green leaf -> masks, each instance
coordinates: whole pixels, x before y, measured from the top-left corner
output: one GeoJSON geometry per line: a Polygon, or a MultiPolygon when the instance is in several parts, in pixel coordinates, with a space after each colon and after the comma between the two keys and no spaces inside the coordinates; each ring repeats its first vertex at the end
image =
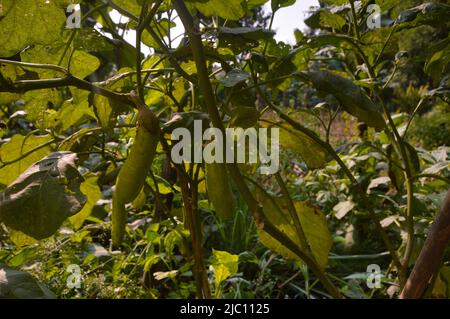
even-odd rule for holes
{"type": "Polygon", "coordinates": [[[328,5],[343,5],[348,4],[348,1],[350,0],[322,0],[322,2],[328,5]]]}
{"type": "Polygon", "coordinates": [[[405,26],[411,25],[415,26],[424,24],[434,26],[439,26],[446,23],[450,20],[450,5],[442,3],[431,3],[429,2],[403,11],[400,13],[396,21],[397,25],[405,26]]]}
{"type": "Polygon", "coordinates": [[[2,0],[2,15],[0,12],[0,56],[5,57],[13,56],[27,46],[39,44],[44,45],[57,41],[66,22],[66,17],[63,9],[59,7],[55,1],[47,0],[2,0]]]}
{"type": "Polygon", "coordinates": [[[213,257],[214,259],[212,265],[211,265],[213,269],[215,277],[215,282],[217,288],[220,284],[237,273],[238,269],[238,264],[239,256],[231,254],[225,251],[221,251],[213,249],[213,257]]]}
{"type": "Polygon", "coordinates": [[[244,16],[246,12],[247,8],[246,1],[240,0],[229,0],[225,1],[221,0],[210,0],[204,3],[200,2],[194,3],[194,6],[204,15],[208,17],[214,16],[218,16],[224,19],[233,20],[238,20],[244,16]]]}
{"type": "Polygon", "coordinates": [[[225,77],[220,80],[221,83],[226,87],[230,88],[235,86],[241,83],[246,81],[250,78],[249,74],[239,69],[234,69],[227,73],[225,77]]]}
{"type": "Polygon", "coordinates": [[[320,267],[325,268],[328,262],[328,255],[332,246],[332,239],[331,234],[328,228],[326,217],[320,209],[307,202],[302,202],[298,201],[294,203],[297,213],[299,216],[300,222],[312,251],[314,256],[320,267]]]}
{"type": "Polygon", "coordinates": [[[277,11],[278,10],[283,7],[287,7],[292,5],[295,4],[296,0],[272,0],[271,3],[271,7],[273,12],[277,11]]]}
{"type": "Polygon", "coordinates": [[[44,90],[28,91],[23,95],[23,99],[25,103],[24,109],[27,113],[27,118],[35,124],[39,128],[43,130],[55,125],[55,114],[58,114],[55,110],[61,105],[62,101],[62,96],[61,92],[57,89],[42,89],[44,90]]]}
{"type": "MultiPolygon", "coordinates": [[[[68,69],[71,74],[82,79],[88,76],[97,70],[100,66],[100,62],[98,58],[84,51],[78,50],[74,50],[72,54],[65,52],[67,45],[65,42],[60,40],[61,41],[54,42],[49,45],[37,45],[31,49],[27,50],[21,54],[22,61],[25,62],[45,64],[56,64],[68,69]],[[64,58],[62,58],[64,53],[65,53],[64,58]]],[[[61,77],[62,73],[52,70],[47,70],[45,69],[37,70],[35,68],[30,70],[37,71],[41,78],[48,78],[61,77]]]]}
{"type": "Polygon", "coordinates": [[[307,49],[309,48],[303,46],[289,51],[286,55],[283,55],[274,62],[271,67],[267,75],[266,80],[272,80],[271,82],[266,85],[272,87],[277,87],[281,90],[287,89],[285,84],[292,79],[286,79],[282,80],[274,81],[273,80],[281,77],[289,75],[301,69],[303,63],[309,60],[307,49]]]}
{"type": "Polygon", "coordinates": [[[87,118],[91,118],[95,119],[95,115],[93,111],[89,106],[88,98],[89,92],[81,90],[75,88],[71,88],[72,99],[64,101],[61,108],[55,116],[56,122],[55,126],[59,128],[63,132],[77,124],[79,124],[82,120],[87,118]]]}
{"type": "Polygon", "coordinates": [[[361,88],[357,86],[350,80],[327,71],[313,71],[306,73],[306,74],[309,79],[317,90],[333,95],[341,104],[346,111],[356,117],[361,121],[378,130],[382,130],[385,126],[385,122],[381,114],[381,110],[379,108],[367,95],[361,88]]]}
{"type": "Polygon", "coordinates": [[[376,4],[380,6],[381,10],[381,11],[385,11],[394,7],[397,5],[398,5],[398,0],[375,0],[376,4]]]}
{"type": "Polygon", "coordinates": [[[307,44],[311,47],[316,48],[320,48],[325,46],[330,45],[337,47],[339,47],[343,44],[346,43],[350,43],[352,40],[353,42],[352,38],[346,35],[340,34],[328,33],[325,33],[312,37],[308,39],[307,44]]]}
{"type": "Polygon", "coordinates": [[[170,253],[174,251],[175,245],[176,247],[177,245],[181,252],[185,253],[185,240],[189,235],[189,231],[183,229],[179,227],[179,228],[173,230],[168,233],[164,238],[164,246],[166,251],[170,253]]]}
{"type": "Polygon", "coordinates": [[[445,74],[449,64],[450,64],[450,36],[448,38],[438,42],[431,47],[428,56],[425,66],[425,72],[431,76],[435,85],[438,84],[444,73],[445,74]]]}
{"type": "Polygon", "coordinates": [[[83,51],[77,50],[72,54],[69,65],[69,72],[75,76],[83,79],[88,76],[99,68],[100,62],[98,58],[94,56],[83,51]]]}
{"type": "MultiPolygon", "coordinates": [[[[299,220],[309,245],[319,266],[324,269],[328,262],[328,255],[332,245],[332,239],[328,227],[325,215],[316,207],[307,202],[296,201],[294,204],[299,220]]],[[[300,242],[293,223],[282,199],[276,199],[260,189],[257,193],[257,198],[264,208],[264,214],[269,221],[295,243],[304,251],[300,242]]],[[[261,228],[258,232],[261,242],[270,249],[288,259],[300,261],[302,260],[280,242],[272,237],[261,228]]]]}
{"type": "Polygon", "coordinates": [[[241,127],[245,129],[255,126],[258,120],[260,115],[258,111],[255,107],[248,107],[243,106],[239,107],[236,107],[236,108],[232,110],[230,123],[230,127],[241,127]]]}
{"type": "Polygon", "coordinates": [[[113,109],[110,103],[110,99],[101,95],[95,94],[92,100],[93,102],[94,112],[96,116],[101,127],[106,128],[110,128],[112,125],[114,121],[114,116],[113,109]]]}
{"type": "Polygon", "coordinates": [[[266,41],[273,38],[275,33],[273,31],[261,28],[244,27],[230,28],[224,27],[218,28],[219,47],[224,48],[228,48],[232,49],[234,53],[239,53],[243,51],[258,47],[261,41],[266,41]]]}
{"type": "Polygon", "coordinates": [[[80,186],[81,192],[87,197],[87,201],[83,208],[80,212],[75,215],[70,217],[69,219],[74,228],[78,229],[82,227],[84,222],[90,215],[95,205],[102,195],[100,188],[98,185],[98,176],[88,176],[85,180],[80,186]]]}
{"type": "Polygon", "coordinates": [[[315,169],[324,167],[325,163],[327,162],[326,153],[322,147],[309,137],[303,133],[295,129],[289,124],[274,123],[274,125],[280,128],[280,143],[285,150],[291,151],[299,155],[310,169],[315,169]]]}
{"type": "MultiPolygon", "coordinates": [[[[388,174],[393,184],[398,191],[403,191],[405,179],[404,172],[398,167],[402,162],[400,158],[393,148],[392,144],[389,144],[386,150],[388,161],[388,174]]],[[[411,171],[413,175],[420,173],[420,161],[417,152],[414,147],[410,144],[406,142],[402,142],[406,151],[408,158],[409,166],[411,171]]]]}
{"type": "MultiPolygon", "coordinates": [[[[162,38],[168,36],[169,30],[171,28],[177,27],[176,26],[176,24],[172,21],[170,22],[170,26],[168,19],[164,18],[158,20],[158,23],[155,22],[155,20],[150,23],[150,27],[154,30],[158,30],[158,35],[162,38]]],[[[144,30],[142,37],[142,42],[148,46],[154,48],[159,48],[158,42],[153,38],[147,30],[144,30]]]]}
{"type": "Polygon", "coordinates": [[[51,154],[30,167],[5,189],[0,198],[0,220],[8,226],[36,239],[42,239],[50,236],[55,233],[64,221],[81,210],[87,200],[80,190],[80,185],[83,179],[76,167],[76,154],[68,152],[61,152],[51,154]]]}
{"type": "Polygon", "coordinates": [[[445,299],[449,299],[450,297],[450,267],[448,266],[442,266],[435,280],[432,292],[432,296],[435,298],[445,299]]]}
{"type": "Polygon", "coordinates": [[[56,297],[49,289],[32,277],[29,273],[12,269],[5,266],[0,265],[0,298],[13,299],[56,299],[56,297]]]}
{"type": "Polygon", "coordinates": [[[9,238],[16,246],[21,247],[33,245],[37,243],[38,243],[38,241],[32,237],[28,236],[23,233],[19,231],[15,231],[14,229],[10,229],[8,230],[9,236],[9,238]]]}
{"type": "Polygon", "coordinates": [[[320,12],[320,25],[323,27],[329,27],[337,29],[340,29],[348,22],[338,14],[331,13],[331,12],[327,10],[320,12]]]}
{"type": "Polygon", "coordinates": [[[266,0],[247,0],[247,6],[249,10],[251,10],[260,6],[266,3],[268,1],[266,0]]]}
{"type": "Polygon", "coordinates": [[[114,0],[114,3],[118,6],[130,12],[135,16],[139,17],[141,12],[141,5],[135,0],[114,0]]]}
{"type": "Polygon", "coordinates": [[[0,159],[5,163],[14,161],[14,163],[9,164],[4,167],[0,168],[0,184],[7,186],[10,184],[23,172],[32,164],[46,156],[51,152],[50,146],[46,145],[48,142],[52,141],[52,137],[50,135],[40,136],[36,136],[32,135],[27,137],[20,135],[14,135],[9,141],[0,147],[0,159]],[[27,154],[33,150],[35,151],[29,154],[27,154]]]}

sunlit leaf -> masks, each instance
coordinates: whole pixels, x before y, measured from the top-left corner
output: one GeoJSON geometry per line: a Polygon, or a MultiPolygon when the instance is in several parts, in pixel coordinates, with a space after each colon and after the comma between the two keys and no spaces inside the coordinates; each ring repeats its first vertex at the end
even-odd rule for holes
{"type": "Polygon", "coordinates": [[[51,151],[50,146],[47,144],[52,141],[52,137],[48,135],[40,136],[36,136],[32,135],[27,137],[20,135],[14,135],[9,141],[0,147],[0,158],[3,163],[12,163],[0,168],[0,184],[7,186],[10,184],[23,172],[32,164],[49,154],[51,151]]]}
{"type": "Polygon", "coordinates": [[[66,17],[63,9],[58,6],[55,2],[50,0],[2,0],[2,12],[0,15],[0,56],[7,57],[12,56],[29,45],[38,44],[45,45],[57,41],[66,22],[66,17]]]}
{"type": "Polygon", "coordinates": [[[231,254],[225,251],[213,250],[213,255],[214,259],[212,265],[215,277],[215,283],[217,287],[223,282],[227,279],[233,276],[237,273],[238,269],[238,264],[239,256],[231,254]]]}
{"type": "Polygon", "coordinates": [[[88,176],[85,180],[80,186],[80,191],[87,197],[87,201],[83,208],[80,212],[75,215],[70,217],[69,219],[75,229],[79,229],[83,224],[85,220],[89,217],[95,205],[100,198],[102,194],[97,182],[98,182],[98,176],[88,176]]]}
{"type": "Polygon", "coordinates": [[[233,20],[237,20],[241,18],[245,15],[247,7],[246,5],[246,1],[240,0],[230,0],[226,1],[220,0],[210,0],[206,2],[195,2],[195,7],[204,15],[209,17],[212,16],[218,16],[225,19],[233,20]]]}

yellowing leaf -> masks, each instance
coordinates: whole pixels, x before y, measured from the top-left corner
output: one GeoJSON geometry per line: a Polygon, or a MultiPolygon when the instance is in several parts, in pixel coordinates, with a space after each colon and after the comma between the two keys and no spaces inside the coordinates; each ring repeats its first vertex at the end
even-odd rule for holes
{"type": "Polygon", "coordinates": [[[8,229],[9,234],[9,238],[16,246],[20,247],[32,245],[33,245],[39,242],[35,239],[19,231],[16,231],[12,229],[8,229]]]}
{"type": "Polygon", "coordinates": [[[85,220],[89,217],[95,205],[100,198],[102,194],[100,188],[97,183],[99,177],[95,176],[90,176],[81,184],[80,189],[82,193],[87,197],[87,201],[83,208],[80,212],[73,216],[69,218],[70,222],[71,222],[75,229],[79,229],[83,224],[85,220]]]}
{"type": "MultiPolygon", "coordinates": [[[[325,215],[316,207],[306,202],[299,201],[294,203],[297,214],[304,233],[314,256],[318,264],[321,268],[325,268],[328,261],[328,255],[332,245],[332,239],[328,227],[325,215]]],[[[258,191],[257,196],[264,208],[264,213],[267,219],[277,228],[282,232],[301,248],[301,245],[292,220],[283,203],[282,199],[276,199],[264,192],[258,191]]],[[[261,242],[270,249],[288,259],[302,261],[299,257],[277,240],[272,237],[262,229],[259,229],[258,232],[261,242]]]]}
{"type": "Polygon", "coordinates": [[[15,135],[10,139],[11,140],[0,147],[0,158],[3,163],[14,162],[1,168],[0,169],[0,184],[7,186],[12,183],[15,179],[31,165],[49,154],[52,150],[46,144],[52,140],[51,136],[47,135],[43,136],[31,136],[27,137],[20,135],[15,135]],[[29,154],[33,149],[35,149],[35,151],[29,154]]]}
{"type": "Polygon", "coordinates": [[[214,270],[216,288],[223,282],[227,279],[236,274],[238,270],[238,264],[239,256],[231,254],[225,251],[213,250],[214,260],[212,264],[213,272],[214,270]]]}
{"type": "Polygon", "coordinates": [[[326,162],[326,153],[322,147],[309,137],[303,133],[296,130],[289,124],[284,124],[274,123],[275,126],[280,128],[280,143],[283,148],[288,151],[292,151],[300,156],[310,169],[322,168],[326,162]]]}

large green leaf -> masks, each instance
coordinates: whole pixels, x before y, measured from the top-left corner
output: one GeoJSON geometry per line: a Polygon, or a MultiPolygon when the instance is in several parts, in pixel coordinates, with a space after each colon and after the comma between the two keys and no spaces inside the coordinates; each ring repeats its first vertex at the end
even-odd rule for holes
{"type": "Polygon", "coordinates": [[[42,239],[50,236],[55,233],[64,221],[81,210],[87,200],[80,190],[80,185],[83,179],[78,171],[75,163],[76,159],[76,154],[68,152],[53,153],[31,166],[0,194],[0,221],[9,227],[37,239],[42,239]]]}
{"type": "Polygon", "coordinates": [[[114,116],[113,109],[110,102],[110,99],[101,95],[99,95],[95,94],[92,100],[92,102],[94,109],[95,114],[98,120],[100,125],[104,128],[108,128],[111,127],[114,121],[114,116]]]}
{"type": "Polygon", "coordinates": [[[339,47],[345,43],[349,43],[354,40],[353,39],[347,35],[330,33],[325,33],[312,37],[308,39],[308,46],[315,48],[320,48],[325,46],[330,45],[337,47],[339,47]]]}
{"type": "Polygon", "coordinates": [[[233,20],[237,20],[241,18],[245,15],[247,7],[246,1],[242,0],[229,0],[225,1],[221,0],[210,0],[206,2],[195,2],[194,4],[197,9],[204,15],[209,17],[212,16],[218,16],[225,19],[233,20]]]}
{"type": "Polygon", "coordinates": [[[54,118],[55,125],[59,130],[63,132],[77,124],[79,124],[83,119],[88,118],[94,118],[95,120],[95,115],[93,111],[89,106],[88,98],[89,92],[81,90],[75,88],[71,88],[72,99],[64,101],[62,105],[60,110],[55,115],[55,120],[54,118]]]}
{"type": "Polygon", "coordinates": [[[0,13],[0,56],[7,57],[14,55],[29,45],[38,44],[45,45],[57,41],[66,22],[66,17],[63,9],[59,7],[55,0],[2,0],[2,10],[0,13]]]}
{"type": "Polygon", "coordinates": [[[0,265],[0,299],[55,299],[56,297],[48,288],[34,278],[29,273],[12,269],[2,265],[0,265]]]}
{"type": "Polygon", "coordinates": [[[289,75],[296,71],[302,70],[309,60],[309,47],[303,46],[289,51],[288,53],[284,54],[279,58],[272,64],[267,76],[266,80],[270,81],[267,85],[270,87],[276,87],[281,90],[288,90],[288,84],[292,79],[288,78],[288,79],[275,80],[278,78],[281,78],[285,76],[289,75]]]}
{"type": "Polygon", "coordinates": [[[226,74],[224,78],[220,79],[220,82],[226,87],[230,88],[235,86],[243,82],[247,81],[250,77],[248,73],[243,71],[239,69],[234,69],[232,70],[226,74]]]}
{"type": "Polygon", "coordinates": [[[141,10],[141,6],[138,2],[140,1],[132,0],[114,0],[113,2],[120,7],[132,13],[133,15],[138,16],[140,15],[141,10]]]}
{"type": "Polygon", "coordinates": [[[280,128],[280,144],[285,150],[293,152],[300,156],[310,169],[322,168],[325,164],[327,160],[326,155],[326,151],[318,144],[312,139],[303,133],[294,129],[290,124],[273,123],[273,125],[280,128]]]}
{"type": "Polygon", "coordinates": [[[356,117],[361,121],[372,127],[374,127],[378,130],[382,130],[385,126],[385,122],[381,114],[381,110],[379,108],[367,95],[364,91],[350,80],[342,77],[330,72],[321,70],[322,71],[313,71],[305,73],[307,76],[317,90],[333,95],[341,104],[346,111],[356,117]]]}
{"type": "Polygon", "coordinates": [[[322,211],[317,207],[307,202],[302,202],[298,201],[294,203],[300,222],[317,263],[324,269],[328,262],[328,255],[332,246],[332,239],[331,234],[328,228],[326,217],[322,211]]]}
{"type": "MultiPolygon", "coordinates": [[[[37,45],[31,49],[27,50],[21,54],[22,61],[27,62],[45,64],[56,64],[68,69],[71,74],[80,78],[84,78],[97,70],[100,66],[100,62],[98,58],[82,50],[75,50],[71,53],[66,53],[67,44],[62,41],[56,41],[49,45],[37,45]]],[[[41,69],[43,70],[37,70],[41,78],[49,78],[60,77],[62,74],[53,70],[41,69]]],[[[33,71],[37,71],[34,67],[33,71]]]]}
{"type": "Polygon", "coordinates": [[[245,50],[257,47],[260,43],[260,41],[266,41],[272,38],[275,34],[273,31],[261,28],[242,27],[234,28],[230,28],[222,27],[218,29],[219,47],[230,48],[236,53],[239,53],[245,50]]]}
{"type": "Polygon", "coordinates": [[[7,186],[10,184],[23,172],[32,164],[49,154],[51,150],[48,144],[52,139],[51,135],[37,136],[32,135],[27,137],[20,135],[14,135],[9,141],[0,147],[0,158],[3,163],[10,163],[0,169],[0,184],[7,186]]]}
{"type": "MultiPolygon", "coordinates": [[[[325,268],[328,262],[328,255],[332,245],[332,239],[328,227],[325,215],[316,207],[307,202],[302,202],[298,201],[294,203],[297,214],[309,245],[318,264],[322,269],[325,268]]],[[[286,209],[282,199],[276,199],[260,189],[257,193],[258,199],[264,208],[264,214],[269,221],[295,243],[304,251],[306,250],[301,245],[292,220],[286,209]]],[[[270,249],[288,259],[300,261],[302,260],[280,242],[272,237],[261,228],[258,232],[261,242],[270,249]]]]}
{"type": "Polygon", "coordinates": [[[55,116],[57,113],[55,110],[61,105],[62,101],[62,92],[57,89],[43,89],[41,90],[29,91],[24,94],[23,99],[25,103],[24,109],[27,113],[27,119],[31,121],[39,128],[43,130],[55,125],[55,116]]]}
{"type": "Polygon", "coordinates": [[[274,12],[283,7],[287,7],[292,5],[295,4],[296,0],[272,0],[271,3],[271,7],[273,12],[274,12]]]}
{"type": "Polygon", "coordinates": [[[408,25],[412,25],[414,26],[423,24],[435,26],[439,26],[443,24],[448,22],[450,18],[450,5],[442,3],[434,3],[428,2],[412,8],[402,11],[397,18],[396,23],[402,26],[408,25]]]}

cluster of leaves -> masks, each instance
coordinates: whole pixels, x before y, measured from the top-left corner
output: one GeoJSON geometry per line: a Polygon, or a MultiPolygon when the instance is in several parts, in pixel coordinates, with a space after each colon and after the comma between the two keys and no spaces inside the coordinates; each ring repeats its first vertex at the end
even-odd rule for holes
{"type": "MultiPolygon", "coordinates": [[[[72,0],[5,0],[0,10],[0,139],[0,263],[0,296],[23,297],[22,284],[31,297],[55,296],[28,275],[10,268],[26,270],[40,278],[60,297],[139,297],[182,298],[204,296],[240,298],[263,297],[371,297],[374,293],[365,286],[367,259],[376,259],[386,270],[384,280],[389,288],[378,291],[377,296],[397,295],[415,259],[449,183],[449,148],[427,150],[413,147],[412,133],[424,105],[449,104],[449,5],[439,2],[423,3],[376,0],[382,11],[380,28],[371,29],[366,23],[370,1],[321,1],[321,7],[306,20],[311,33],[295,31],[296,45],[275,41],[273,31],[250,23],[266,1],[255,0],[123,1],[81,1],[82,29],[66,29],[66,9],[72,0]],[[218,127],[279,127],[283,169],[274,176],[262,176],[255,164],[224,167],[233,184],[236,207],[229,220],[219,218],[209,201],[204,168],[197,164],[176,165],[170,162],[170,132],[177,127],[191,128],[197,118],[218,127]],[[161,121],[162,142],[141,193],[126,210],[133,212],[128,221],[126,242],[119,251],[110,249],[111,201],[115,180],[136,133],[134,105],[129,93],[135,90],[161,121]],[[336,146],[329,142],[343,111],[361,123],[358,142],[336,146]],[[400,41],[423,27],[437,31],[426,54],[409,55],[412,48],[400,41]],[[422,70],[427,85],[418,98],[400,98],[411,81],[412,66],[422,70]],[[82,267],[83,289],[73,290],[67,284],[70,264],[82,267]],[[309,98],[294,108],[281,106],[280,95],[309,98]],[[182,41],[175,41],[172,30],[179,24],[187,29],[182,41]],[[136,32],[135,46],[126,41],[126,32],[136,32]],[[117,23],[112,19],[112,9],[120,13],[123,19],[117,23]],[[152,52],[146,56],[139,50],[145,44],[152,52]],[[411,100],[417,105],[397,105],[411,100]],[[409,112],[390,114],[397,109],[409,112]]],[[[444,263],[431,294],[445,296],[448,265],[444,263]]],[[[296,1],[271,0],[272,14],[296,1]]],[[[435,140],[425,146],[439,146],[447,141],[435,140]]]]}

